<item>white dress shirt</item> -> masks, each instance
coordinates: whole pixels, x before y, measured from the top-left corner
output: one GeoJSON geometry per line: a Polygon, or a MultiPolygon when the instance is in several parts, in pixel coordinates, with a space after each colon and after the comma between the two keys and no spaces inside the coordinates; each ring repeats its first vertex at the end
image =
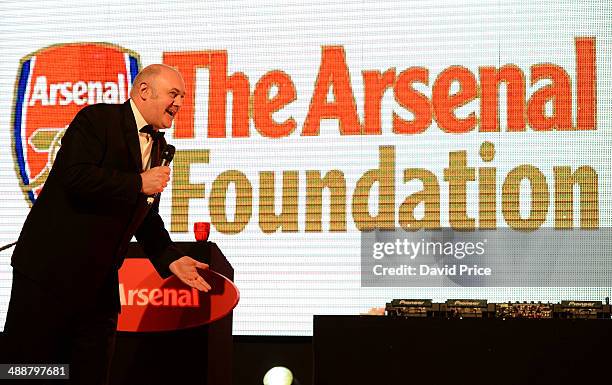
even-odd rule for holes
{"type": "Polygon", "coordinates": [[[153,141],[150,135],[146,133],[141,133],[140,130],[141,129],[148,124],[136,106],[132,99],[130,99],[130,104],[135,118],[140,145],[141,155],[143,170],[148,170],[150,167],[150,158],[153,141]]]}

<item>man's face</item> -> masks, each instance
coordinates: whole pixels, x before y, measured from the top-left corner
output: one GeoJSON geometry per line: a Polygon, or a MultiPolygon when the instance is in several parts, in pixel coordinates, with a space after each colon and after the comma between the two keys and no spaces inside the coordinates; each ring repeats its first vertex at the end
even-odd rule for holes
{"type": "Polygon", "coordinates": [[[176,72],[169,69],[163,69],[155,78],[151,80],[148,88],[147,97],[144,101],[144,111],[141,112],[146,121],[156,129],[163,129],[171,127],[173,120],[183,103],[185,92],[185,86],[182,77],[176,72]]]}

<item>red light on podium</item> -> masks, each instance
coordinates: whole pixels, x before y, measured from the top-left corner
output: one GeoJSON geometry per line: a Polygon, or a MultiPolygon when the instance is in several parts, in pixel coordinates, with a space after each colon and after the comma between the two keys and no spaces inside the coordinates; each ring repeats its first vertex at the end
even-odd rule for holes
{"type": "Polygon", "coordinates": [[[195,222],[194,225],[194,231],[195,239],[198,241],[207,241],[210,233],[210,223],[206,222],[195,222]]]}

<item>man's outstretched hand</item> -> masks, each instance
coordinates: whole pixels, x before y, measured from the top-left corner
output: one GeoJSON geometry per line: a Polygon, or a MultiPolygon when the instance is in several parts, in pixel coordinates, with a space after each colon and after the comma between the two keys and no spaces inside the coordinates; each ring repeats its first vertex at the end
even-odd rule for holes
{"type": "Polygon", "coordinates": [[[198,261],[188,256],[183,256],[170,264],[169,267],[170,271],[174,274],[184,283],[201,291],[207,292],[212,288],[197,272],[196,268],[204,269],[208,269],[209,265],[198,261]]]}

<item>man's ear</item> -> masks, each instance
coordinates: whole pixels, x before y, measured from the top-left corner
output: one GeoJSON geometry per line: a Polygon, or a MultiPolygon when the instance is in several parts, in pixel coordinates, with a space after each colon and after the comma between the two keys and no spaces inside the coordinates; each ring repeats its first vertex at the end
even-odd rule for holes
{"type": "Polygon", "coordinates": [[[139,97],[143,100],[147,100],[150,96],[151,92],[150,88],[147,83],[143,82],[139,85],[138,93],[139,97]]]}

